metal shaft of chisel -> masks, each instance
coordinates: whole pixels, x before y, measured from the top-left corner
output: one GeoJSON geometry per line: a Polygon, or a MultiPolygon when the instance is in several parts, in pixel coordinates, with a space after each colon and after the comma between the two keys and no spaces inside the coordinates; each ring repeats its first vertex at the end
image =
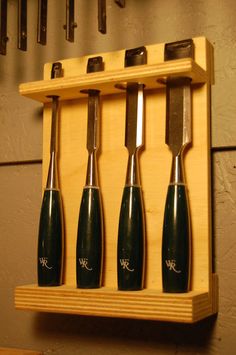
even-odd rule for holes
{"type": "Polygon", "coordinates": [[[38,16],[37,35],[37,42],[43,45],[46,45],[47,37],[47,0],[38,0],[38,16]]]}
{"type": "Polygon", "coordinates": [[[170,80],[167,84],[167,115],[166,138],[166,142],[169,146],[173,156],[172,163],[172,168],[171,172],[170,183],[185,183],[183,164],[183,153],[187,145],[191,143],[191,79],[187,78],[176,78],[178,79],[170,80]]]}
{"type": "Polygon", "coordinates": [[[74,21],[74,0],[66,0],[66,24],[64,27],[66,31],[66,40],[70,42],[74,42],[74,30],[77,25],[74,21]]]}
{"type": "Polygon", "coordinates": [[[124,8],[125,6],[125,0],[115,0],[115,2],[119,7],[124,8]]]}
{"type": "Polygon", "coordinates": [[[125,146],[127,147],[129,155],[127,170],[126,179],[126,186],[138,186],[140,185],[138,157],[137,156],[139,148],[141,148],[143,144],[143,111],[144,107],[143,100],[143,93],[144,85],[137,83],[132,83],[127,85],[126,108],[127,106],[126,115],[126,127],[125,146]]]}
{"type": "Polygon", "coordinates": [[[106,32],[106,0],[98,0],[98,31],[105,35],[106,32]]]}
{"type": "MultiPolygon", "coordinates": [[[[47,182],[47,186],[45,186],[49,189],[57,189],[58,187],[58,175],[57,162],[58,140],[58,127],[59,105],[59,98],[57,95],[53,95],[49,97],[52,99],[52,111],[51,130],[50,153],[50,160],[48,174],[47,182]]],[[[57,62],[53,64],[51,76],[52,79],[61,77],[62,75],[62,67],[60,62],[57,62]]]]}
{"type": "Polygon", "coordinates": [[[6,55],[6,51],[7,35],[7,0],[1,0],[0,7],[0,54],[5,55],[6,55]]]}
{"type": "Polygon", "coordinates": [[[96,154],[99,147],[99,137],[100,115],[100,103],[99,90],[88,90],[88,113],[87,136],[87,140],[88,160],[86,180],[86,186],[91,186],[95,187],[98,186],[97,167],[97,163],[96,154]]]}
{"type": "Polygon", "coordinates": [[[27,0],[18,0],[18,49],[25,51],[27,50],[27,0]]]}
{"type": "MultiPolygon", "coordinates": [[[[172,183],[184,183],[183,154],[185,147],[191,143],[191,78],[186,77],[167,78],[167,107],[166,130],[166,142],[169,146],[173,156],[172,163],[172,167],[170,181],[172,183]]],[[[165,61],[181,58],[189,57],[193,58],[193,53],[194,49],[192,40],[186,40],[182,41],[166,44],[165,49],[165,61]]]]}
{"type": "Polygon", "coordinates": [[[51,131],[50,152],[50,161],[48,173],[47,183],[46,187],[49,189],[58,189],[58,178],[57,157],[57,134],[58,118],[59,104],[58,97],[53,95],[52,100],[52,112],[51,131]]]}

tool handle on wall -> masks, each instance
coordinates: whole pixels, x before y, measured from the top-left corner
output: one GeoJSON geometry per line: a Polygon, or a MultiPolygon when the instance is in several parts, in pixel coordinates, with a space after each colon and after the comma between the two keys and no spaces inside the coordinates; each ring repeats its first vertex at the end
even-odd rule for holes
{"type": "Polygon", "coordinates": [[[103,226],[102,209],[100,191],[98,187],[84,187],[80,208],[78,227],[77,249],[76,256],[76,261],[77,287],[82,288],[96,288],[101,287],[101,282],[103,254],[103,226]]]}
{"type": "Polygon", "coordinates": [[[53,189],[45,189],[42,204],[39,225],[38,248],[38,286],[58,286],[62,284],[62,280],[64,240],[64,234],[63,219],[61,195],[59,190],[53,189]]]}
{"type": "Polygon", "coordinates": [[[144,227],[143,208],[141,188],[137,186],[125,186],[123,193],[119,223],[118,248],[117,268],[118,270],[118,290],[139,290],[143,288],[144,252],[144,233],[145,225],[144,227]]]}
{"type": "Polygon", "coordinates": [[[189,289],[189,285],[190,255],[191,250],[190,241],[190,230],[189,211],[188,204],[187,189],[184,184],[170,184],[168,188],[165,209],[163,231],[162,256],[162,269],[163,291],[166,292],[187,292],[189,289]]]}

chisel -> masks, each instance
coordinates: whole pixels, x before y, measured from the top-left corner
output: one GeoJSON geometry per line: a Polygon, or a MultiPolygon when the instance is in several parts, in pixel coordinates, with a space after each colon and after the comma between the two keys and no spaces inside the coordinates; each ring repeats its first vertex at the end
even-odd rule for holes
{"type": "Polygon", "coordinates": [[[47,0],[38,0],[38,16],[37,35],[37,43],[39,43],[43,45],[46,45],[47,37],[47,0]]]}
{"type": "Polygon", "coordinates": [[[102,33],[102,34],[106,34],[106,0],[98,0],[98,31],[102,33]]]}
{"type": "MultiPolygon", "coordinates": [[[[117,259],[118,281],[118,290],[139,290],[143,288],[144,279],[145,233],[144,211],[139,172],[139,165],[138,154],[140,149],[143,145],[143,130],[144,108],[144,84],[137,82],[126,84],[126,121],[125,144],[128,151],[128,161],[125,185],[123,192],[119,221],[117,259]]],[[[127,50],[125,56],[125,67],[146,64],[147,58],[146,47],[140,47],[131,50],[127,50]]]]}
{"type": "MultiPolygon", "coordinates": [[[[162,247],[162,270],[163,292],[188,292],[190,285],[191,255],[191,238],[190,217],[187,188],[185,179],[183,159],[183,155],[186,149],[190,144],[192,140],[191,113],[191,78],[187,77],[168,77],[166,84],[166,143],[169,147],[172,153],[172,163],[170,181],[167,193],[164,216],[162,247]]],[[[165,45],[165,60],[170,60],[188,57],[193,58],[194,47],[192,39],[171,43],[165,45]]]]}
{"type": "Polygon", "coordinates": [[[25,51],[27,50],[27,0],[18,0],[18,49],[25,51]]]}
{"type": "Polygon", "coordinates": [[[64,27],[64,28],[66,31],[66,40],[70,42],[74,42],[74,30],[77,26],[77,25],[74,21],[74,0],[66,0],[66,24],[64,27]]]}
{"type": "MultiPolygon", "coordinates": [[[[82,196],[80,208],[77,235],[76,263],[77,288],[97,288],[101,286],[102,279],[103,257],[103,219],[101,198],[98,180],[97,163],[97,159],[96,155],[99,148],[100,114],[100,90],[91,89],[81,91],[88,95],[88,111],[87,134],[87,145],[88,157],[86,181],[82,196]]],[[[87,73],[91,73],[103,70],[104,66],[102,57],[94,57],[88,59],[87,69],[87,73]]]]}
{"type": "Polygon", "coordinates": [[[6,44],[8,39],[7,36],[7,0],[1,0],[0,5],[0,54],[5,55],[6,55],[6,44]]]}
{"type": "MultiPolygon", "coordinates": [[[[62,203],[60,189],[59,191],[58,174],[57,157],[58,149],[58,129],[59,107],[59,97],[54,95],[49,97],[52,99],[51,141],[50,142],[50,160],[47,179],[46,188],[44,191],[39,224],[38,245],[38,286],[58,286],[62,284],[64,251],[64,229],[62,203]]],[[[62,77],[62,66],[60,62],[53,63],[51,79],[62,77]]]]}

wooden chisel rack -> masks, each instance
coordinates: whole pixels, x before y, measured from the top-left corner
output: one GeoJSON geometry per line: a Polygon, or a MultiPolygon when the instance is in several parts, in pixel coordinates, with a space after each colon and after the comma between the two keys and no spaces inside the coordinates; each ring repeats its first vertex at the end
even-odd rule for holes
{"type": "Polygon", "coordinates": [[[66,231],[66,261],[64,285],[57,287],[39,287],[35,285],[18,286],[15,291],[15,305],[17,309],[86,315],[157,320],[192,323],[216,313],[218,297],[217,275],[212,273],[211,184],[210,147],[210,89],[213,82],[212,47],[204,37],[194,38],[195,52],[195,61],[189,58],[164,62],[164,44],[146,46],[148,55],[148,64],[124,69],[124,50],[101,54],[105,64],[105,71],[85,75],[88,57],[61,60],[64,70],[64,78],[50,80],[51,63],[45,65],[44,80],[20,85],[21,94],[44,104],[43,153],[43,187],[45,185],[49,156],[51,106],[47,95],[59,95],[61,99],[60,132],[60,183],[64,204],[66,231]],[[161,266],[161,247],[164,207],[170,171],[171,154],[165,143],[165,109],[166,99],[163,81],[167,75],[183,75],[192,77],[193,131],[193,142],[185,157],[186,177],[188,185],[192,224],[192,283],[190,292],[179,294],[162,293],[161,266]],[[117,291],[116,255],[119,213],[125,177],[127,160],[127,152],[124,146],[125,126],[125,94],[114,85],[126,81],[138,81],[145,84],[146,101],[145,112],[145,147],[140,157],[141,169],[141,177],[146,215],[147,247],[147,257],[145,289],[141,291],[117,291]],[[78,216],[82,192],[85,181],[87,159],[86,142],[87,116],[87,99],[79,90],[88,89],[101,89],[102,104],[101,148],[98,161],[105,222],[105,258],[103,288],[97,289],[76,289],[75,259],[78,216]]]}

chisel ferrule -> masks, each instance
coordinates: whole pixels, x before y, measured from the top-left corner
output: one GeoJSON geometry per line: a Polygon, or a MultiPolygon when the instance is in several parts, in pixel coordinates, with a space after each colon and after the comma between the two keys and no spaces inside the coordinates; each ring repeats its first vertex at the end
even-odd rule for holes
{"type": "Polygon", "coordinates": [[[58,173],[57,160],[57,156],[56,152],[52,152],[50,156],[50,161],[49,165],[47,181],[46,185],[46,189],[59,189],[58,178],[58,173]]]}
{"type": "Polygon", "coordinates": [[[98,187],[98,178],[97,165],[96,152],[95,150],[88,154],[87,174],[86,177],[86,187],[98,187]]]}
{"type": "Polygon", "coordinates": [[[181,152],[179,155],[175,156],[172,157],[172,164],[170,180],[170,184],[185,184],[185,180],[183,164],[183,158],[181,152]]]}
{"type": "Polygon", "coordinates": [[[126,181],[125,184],[127,186],[140,186],[140,181],[139,166],[139,162],[137,154],[137,149],[133,154],[129,154],[128,162],[127,167],[126,181]]]}

